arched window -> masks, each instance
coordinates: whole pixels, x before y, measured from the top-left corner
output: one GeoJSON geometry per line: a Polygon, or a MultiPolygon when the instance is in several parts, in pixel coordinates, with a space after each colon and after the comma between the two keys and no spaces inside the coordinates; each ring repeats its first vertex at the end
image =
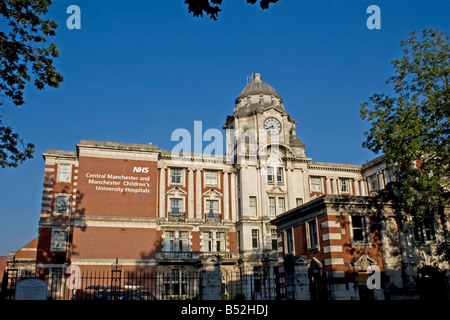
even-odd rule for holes
{"type": "Polygon", "coordinates": [[[188,280],[186,274],[182,270],[178,269],[172,269],[164,274],[164,295],[168,298],[173,298],[177,299],[187,294],[187,284],[188,280]]]}

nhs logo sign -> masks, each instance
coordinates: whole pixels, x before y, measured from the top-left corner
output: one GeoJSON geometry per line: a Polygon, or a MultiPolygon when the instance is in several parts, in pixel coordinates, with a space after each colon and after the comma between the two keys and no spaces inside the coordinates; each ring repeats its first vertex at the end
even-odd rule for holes
{"type": "Polygon", "coordinates": [[[142,173],[148,173],[149,171],[149,167],[134,167],[133,170],[133,172],[142,173]]]}

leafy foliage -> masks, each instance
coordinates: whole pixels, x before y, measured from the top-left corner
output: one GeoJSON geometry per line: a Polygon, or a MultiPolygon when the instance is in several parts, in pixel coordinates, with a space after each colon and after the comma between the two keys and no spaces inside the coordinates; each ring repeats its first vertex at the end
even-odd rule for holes
{"type": "Polygon", "coordinates": [[[424,29],[419,39],[417,32],[412,32],[410,38],[402,43],[404,56],[392,62],[396,73],[386,82],[393,86],[394,95],[374,94],[361,107],[361,118],[370,122],[371,128],[365,133],[366,139],[362,146],[376,153],[383,152],[388,165],[395,165],[397,181],[394,185],[395,189],[393,193],[399,203],[406,208],[406,214],[411,215],[416,223],[420,222],[425,215],[440,215],[445,235],[444,241],[438,245],[436,254],[444,260],[448,260],[450,247],[446,219],[445,209],[450,203],[450,151],[449,147],[450,119],[450,45],[446,34],[438,31],[424,29]]]}
{"type": "Polygon", "coordinates": [[[2,168],[9,167],[16,167],[27,159],[32,158],[32,154],[34,153],[34,144],[29,143],[25,146],[22,140],[20,139],[18,134],[13,132],[11,128],[3,126],[0,126],[0,165],[2,168]],[[18,148],[21,147],[21,149],[18,148]],[[23,149],[23,151],[20,150],[23,149]]]}
{"type": "Polygon", "coordinates": [[[387,164],[396,164],[397,180],[400,184],[399,193],[410,213],[421,215],[432,212],[442,205],[448,205],[450,185],[449,177],[450,167],[449,135],[450,131],[450,46],[447,35],[436,30],[429,30],[425,29],[420,40],[415,31],[407,41],[402,41],[404,56],[391,62],[395,69],[395,75],[388,79],[387,83],[393,86],[394,96],[388,96],[384,94],[374,94],[361,107],[361,118],[369,121],[371,125],[369,131],[365,132],[366,140],[362,146],[376,153],[384,152],[387,164]]]}
{"type": "MultiPolygon", "coordinates": [[[[14,105],[21,105],[25,103],[23,95],[26,83],[31,81],[33,76],[33,83],[38,89],[42,89],[46,86],[58,88],[63,78],[53,65],[53,60],[59,56],[58,45],[47,42],[47,38],[55,35],[57,25],[54,21],[43,18],[52,2],[48,0],[0,0],[0,24],[2,28],[0,32],[0,97],[11,100],[14,105]]],[[[0,126],[0,166],[5,167],[16,166],[32,156],[35,148],[31,143],[25,146],[17,133],[13,133],[12,128],[5,126],[0,126]]]]}
{"type": "MultiPolygon", "coordinates": [[[[185,0],[185,2],[188,6],[189,13],[192,13],[194,17],[199,17],[197,16],[203,17],[203,13],[210,17],[210,19],[217,20],[218,14],[221,10],[219,6],[222,4],[222,0],[185,0]]],[[[268,9],[270,4],[271,3],[275,3],[279,0],[260,0],[260,7],[263,9],[268,9]]],[[[247,0],[247,3],[255,4],[259,0],[247,0]]]]}

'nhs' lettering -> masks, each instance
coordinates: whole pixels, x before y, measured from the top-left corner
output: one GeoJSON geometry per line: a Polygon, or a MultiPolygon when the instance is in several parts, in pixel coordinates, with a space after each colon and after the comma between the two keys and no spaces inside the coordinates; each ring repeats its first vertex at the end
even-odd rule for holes
{"type": "Polygon", "coordinates": [[[149,167],[134,167],[133,172],[144,173],[148,173],[149,171],[149,167]]]}

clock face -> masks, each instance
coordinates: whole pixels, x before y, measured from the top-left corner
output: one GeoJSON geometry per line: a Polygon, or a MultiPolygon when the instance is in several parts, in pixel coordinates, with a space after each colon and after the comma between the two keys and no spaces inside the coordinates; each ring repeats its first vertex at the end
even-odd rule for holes
{"type": "Polygon", "coordinates": [[[281,123],[276,119],[272,117],[265,119],[264,126],[265,129],[269,134],[274,135],[280,133],[281,129],[281,123]]]}

